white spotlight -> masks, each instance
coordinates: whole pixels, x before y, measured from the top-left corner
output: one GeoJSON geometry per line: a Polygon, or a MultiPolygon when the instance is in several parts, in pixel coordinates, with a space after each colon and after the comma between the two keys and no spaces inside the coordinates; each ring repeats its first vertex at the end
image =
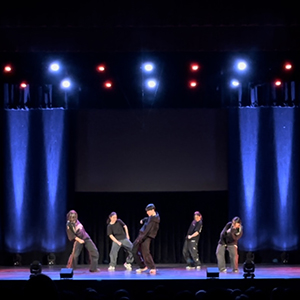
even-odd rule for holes
{"type": "Polygon", "coordinates": [[[231,81],[231,86],[233,87],[237,87],[241,84],[240,83],[238,80],[234,79],[231,81]]]}
{"type": "Polygon", "coordinates": [[[147,81],[147,87],[153,89],[151,88],[155,88],[157,84],[156,80],[152,79],[151,79],[147,81]]]}
{"type": "Polygon", "coordinates": [[[145,63],[143,67],[146,72],[149,72],[153,71],[154,67],[155,66],[151,63],[145,63]]]}
{"type": "Polygon", "coordinates": [[[237,64],[237,69],[241,71],[243,71],[247,69],[247,63],[244,61],[239,61],[237,64]]]}
{"type": "Polygon", "coordinates": [[[65,79],[61,82],[61,86],[63,89],[67,89],[70,88],[71,84],[70,80],[66,79],[65,79]]]}
{"type": "Polygon", "coordinates": [[[59,71],[60,67],[58,63],[52,63],[49,68],[51,72],[52,71],[55,72],[59,71]]]}

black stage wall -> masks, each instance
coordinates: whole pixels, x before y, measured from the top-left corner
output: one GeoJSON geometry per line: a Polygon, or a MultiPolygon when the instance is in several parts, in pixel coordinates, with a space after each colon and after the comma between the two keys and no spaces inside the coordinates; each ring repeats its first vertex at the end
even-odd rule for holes
{"type": "Polygon", "coordinates": [[[227,111],[223,109],[130,109],[116,110],[79,110],[77,119],[75,177],[75,190],[79,192],[136,192],[215,191],[222,191],[227,190],[227,148],[228,144],[227,123],[227,111]]]}

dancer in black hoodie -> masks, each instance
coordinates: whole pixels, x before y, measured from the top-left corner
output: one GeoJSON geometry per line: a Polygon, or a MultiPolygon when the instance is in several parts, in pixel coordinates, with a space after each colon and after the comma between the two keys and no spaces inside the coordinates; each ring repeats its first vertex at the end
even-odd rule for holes
{"type": "Polygon", "coordinates": [[[148,204],[145,210],[148,216],[140,221],[143,225],[139,232],[139,235],[134,242],[132,252],[134,256],[135,260],[139,267],[135,272],[140,273],[144,272],[148,269],[150,269],[150,274],[156,275],[156,268],[152,256],[150,252],[150,246],[151,242],[156,236],[159,228],[160,218],[158,213],[156,212],[154,204],[148,204]]]}
{"type": "Polygon", "coordinates": [[[238,217],[234,217],[232,221],[227,223],[223,229],[221,233],[216,252],[217,259],[218,261],[218,265],[220,272],[226,272],[225,250],[227,249],[229,253],[230,260],[233,272],[238,272],[238,248],[237,243],[238,245],[238,240],[242,237],[243,231],[241,219],[238,217]]]}

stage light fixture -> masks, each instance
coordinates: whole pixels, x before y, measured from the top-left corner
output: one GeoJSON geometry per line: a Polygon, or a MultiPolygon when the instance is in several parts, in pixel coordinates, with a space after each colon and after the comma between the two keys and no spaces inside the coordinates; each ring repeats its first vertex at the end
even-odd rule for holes
{"type": "Polygon", "coordinates": [[[198,71],[199,69],[200,68],[198,64],[194,63],[192,63],[190,68],[191,68],[192,71],[198,71]]]}
{"type": "Polygon", "coordinates": [[[104,83],[104,87],[108,89],[112,88],[112,82],[111,81],[107,81],[104,83]]]}
{"type": "Polygon", "coordinates": [[[153,79],[149,79],[146,83],[148,88],[152,89],[156,87],[157,85],[157,84],[156,80],[153,79]]]}
{"type": "Polygon", "coordinates": [[[56,259],[56,257],[54,253],[49,253],[47,256],[48,265],[55,265],[56,259]]]}
{"type": "Polygon", "coordinates": [[[275,82],[275,86],[280,87],[282,85],[282,81],[280,80],[276,80],[275,82]]]}
{"type": "Polygon", "coordinates": [[[51,72],[55,72],[59,71],[60,67],[60,65],[59,64],[55,62],[56,63],[51,63],[49,67],[49,69],[51,72]]]}
{"type": "Polygon", "coordinates": [[[70,88],[71,87],[71,83],[69,79],[65,79],[61,81],[61,88],[66,89],[70,88]]]}
{"type": "Polygon", "coordinates": [[[245,71],[247,68],[247,63],[244,61],[238,61],[236,65],[236,66],[239,71],[245,71]]]}
{"type": "Polygon", "coordinates": [[[23,82],[20,84],[20,88],[25,89],[27,86],[28,85],[24,82],[23,82]]]}
{"type": "Polygon", "coordinates": [[[21,266],[22,264],[22,256],[18,253],[17,253],[13,255],[13,265],[16,266],[21,266]]]}
{"type": "Polygon", "coordinates": [[[72,279],[73,277],[73,269],[71,268],[62,268],[60,272],[60,279],[72,279]]]}
{"type": "Polygon", "coordinates": [[[235,79],[231,80],[231,81],[230,85],[231,83],[231,87],[235,88],[239,86],[240,84],[240,82],[238,80],[235,79]]]}
{"type": "Polygon", "coordinates": [[[151,63],[146,63],[143,65],[143,69],[147,72],[149,72],[153,71],[154,67],[155,66],[151,63]]]}
{"type": "Polygon", "coordinates": [[[248,252],[246,256],[246,260],[243,265],[243,270],[244,272],[243,277],[246,279],[253,279],[255,276],[254,272],[255,272],[254,254],[253,252],[248,252]]]}
{"type": "Polygon", "coordinates": [[[35,276],[33,275],[41,274],[42,272],[42,266],[40,262],[36,260],[37,261],[33,261],[30,265],[30,271],[31,275],[29,276],[35,276]]]}
{"type": "Polygon", "coordinates": [[[289,254],[286,252],[282,252],[281,255],[281,260],[283,264],[288,264],[289,260],[289,254]]]}
{"type": "Polygon", "coordinates": [[[12,71],[12,67],[10,65],[6,65],[4,68],[4,72],[6,73],[10,73],[12,71]]]}
{"type": "Polygon", "coordinates": [[[286,71],[287,69],[288,71],[292,69],[292,64],[290,63],[286,63],[284,67],[286,71]]]}
{"type": "Polygon", "coordinates": [[[194,88],[198,85],[197,81],[193,80],[192,79],[189,83],[189,87],[192,88],[194,88]]]}
{"type": "Polygon", "coordinates": [[[105,70],[105,66],[101,64],[102,65],[98,65],[97,67],[97,71],[100,72],[104,72],[105,70]]]}

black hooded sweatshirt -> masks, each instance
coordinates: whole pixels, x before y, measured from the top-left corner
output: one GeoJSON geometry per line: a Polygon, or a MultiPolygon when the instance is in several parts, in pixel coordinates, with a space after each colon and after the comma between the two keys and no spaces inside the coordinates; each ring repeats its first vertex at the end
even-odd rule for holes
{"type": "Polygon", "coordinates": [[[243,234],[243,230],[241,225],[241,227],[236,229],[232,227],[232,222],[228,222],[223,229],[220,235],[220,239],[218,243],[222,245],[237,245],[238,241],[242,236],[243,234]],[[227,230],[230,229],[230,230],[228,233],[227,230]]]}
{"type": "Polygon", "coordinates": [[[153,216],[147,217],[143,219],[143,225],[141,229],[140,228],[139,237],[143,240],[144,240],[148,237],[152,238],[153,240],[156,236],[159,228],[160,218],[160,217],[157,211],[155,216],[153,216]]]}

